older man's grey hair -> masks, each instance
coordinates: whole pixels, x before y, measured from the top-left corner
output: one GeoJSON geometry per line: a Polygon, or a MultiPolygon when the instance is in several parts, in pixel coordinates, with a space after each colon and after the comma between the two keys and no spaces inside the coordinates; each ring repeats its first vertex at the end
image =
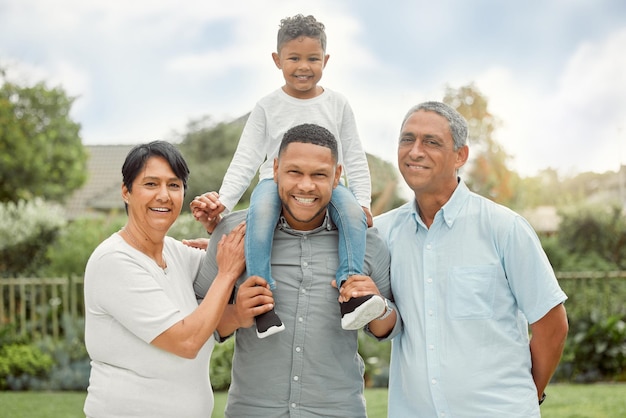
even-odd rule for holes
{"type": "Polygon", "coordinates": [[[450,106],[442,102],[432,101],[428,101],[419,104],[411,108],[407,113],[402,122],[401,130],[410,116],[414,113],[421,110],[434,112],[445,118],[448,122],[454,143],[454,149],[457,150],[467,144],[468,134],[468,126],[467,122],[463,116],[450,106]]]}

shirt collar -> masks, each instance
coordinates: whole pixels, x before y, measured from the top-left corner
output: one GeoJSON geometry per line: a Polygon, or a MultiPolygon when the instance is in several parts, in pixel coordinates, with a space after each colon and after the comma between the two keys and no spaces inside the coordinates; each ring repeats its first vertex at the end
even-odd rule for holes
{"type": "Polygon", "coordinates": [[[441,213],[442,211],[443,218],[448,227],[452,227],[455,220],[459,215],[462,209],[465,205],[467,198],[469,197],[470,191],[465,183],[464,183],[459,176],[458,180],[458,184],[455,190],[450,198],[442,208],[441,213]]]}
{"type": "MultiPolygon", "coordinates": [[[[458,177],[458,184],[450,198],[436,214],[435,218],[443,217],[443,220],[450,229],[458,216],[470,193],[470,191],[462,179],[458,177]]],[[[412,205],[412,213],[417,226],[426,227],[419,215],[419,211],[416,200],[414,198],[412,205]]]]}
{"type": "Polygon", "coordinates": [[[336,228],[331,219],[327,210],[324,217],[322,224],[318,227],[311,230],[305,231],[296,230],[291,227],[282,214],[279,219],[278,228],[283,231],[293,235],[306,235],[318,232],[324,230],[332,230],[336,228]]]}

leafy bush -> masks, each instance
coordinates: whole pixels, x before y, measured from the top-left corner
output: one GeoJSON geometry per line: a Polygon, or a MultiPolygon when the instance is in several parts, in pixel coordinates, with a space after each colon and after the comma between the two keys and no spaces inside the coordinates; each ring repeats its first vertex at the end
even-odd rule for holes
{"type": "Polygon", "coordinates": [[[569,213],[562,213],[562,221],[559,226],[558,243],[568,256],[559,269],[569,271],[597,271],[622,270],[626,269],[626,219],[622,214],[623,208],[615,206],[616,207],[581,207],[571,208],[569,213]]]}
{"type": "Polygon", "coordinates": [[[38,342],[37,345],[43,352],[51,356],[54,360],[54,364],[46,378],[33,381],[33,385],[32,389],[36,389],[56,391],[67,390],[86,390],[88,385],[90,370],[90,360],[84,342],[84,318],[74,322],[70,317],[66,316],[62,319],[64,334],[63,338],[59,339],[55,339],[48,337],[38,342]]]}
{"type": "Polygon", "coordinates": [[[9,327],[0,327],[0,389],[19,390],[49,390],[53,391],[70,390],[87,390],[90,370],[90,361],[84,343],[84,319],[72,320],[68,314],[61,319],[63,337],[55,339],[49,336],[33,341],[28,335],[12,334],[9,327]]]}
{"type": "Polygon", "coordinates": [[[0,347],[0,389],[25,390],[30,388],[30,382],[33,377],[44,377],[51,369],[53,365],[53,360],[49,355],[44,353],[36,346],[32,344],[25,344],[18,343],[6,345],[0,347]]]}
{"type": "Polygon", "coordinates": [[[369,387],[388,387],[388,377],[390,360],[391,342],[380,342],[372,338],[359,330],[358,343],[358,350],[360,355],[363,359],[365,364],[365,384],[369,387]]]}
{"type": "Polygon", "coordinates": [[[30,201],[24,201],[0,203],[0,275],[7,277],[32,274],[45,264],[45,256],[47,247],[53,242],[58,232],[66,223],[60,206],[40,199],[34,199],[30,201]]]}
{"type": "Polygon", "coordinates": [[[570,330],[559,372],[556,377],[565,378],[579,382],[589,382],[607,380],[626,380],[626,315],[612,315],[607,317],[594,310],[589,316],[576,318],[570,321],[570,330]]]}
{"type": "Polygon", "coordinates": [[[234,350],[234,338],[231,338],[223,343],[219,344],[216,343],[212,354],[210,368],[210,379],[214,391],[224,391],[229,388],[231,381],[232,358],[234,350]]]}

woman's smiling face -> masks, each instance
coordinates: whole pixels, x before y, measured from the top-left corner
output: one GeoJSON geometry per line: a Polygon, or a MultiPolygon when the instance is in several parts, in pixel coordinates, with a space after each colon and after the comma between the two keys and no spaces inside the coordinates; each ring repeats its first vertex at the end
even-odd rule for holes
{"type": "Polygon", "coordinates": [[[156,230],[165,234],[178,217],[182,209],[184,194],[184,188],[183,181],[177,177],[167,161],[161,157],[154,156],[147,160],[142,170],[133,181],[131,193],[126,187],[122,185],[122,196],[128,203],[128,210],[129,220],[142,229],[146,228],[156,230]]]}

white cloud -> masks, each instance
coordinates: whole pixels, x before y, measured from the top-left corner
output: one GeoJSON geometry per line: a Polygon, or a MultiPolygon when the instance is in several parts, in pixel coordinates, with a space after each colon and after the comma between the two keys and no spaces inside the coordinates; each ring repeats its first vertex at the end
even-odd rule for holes
{"type": "MultiPolygon", "coordinates": [[[[181,2],[177,0],[89,0],[6,0],[0,7],[0,64],[15,63],[21,77],[26,75],[34,82],[45,80],[52,85],[61,84],[71,96],[79,96],[72,111],[82,126],[85,143],[134,142],[149,138],[164,137],[173,130],[183,130],[188,119],[208,114],[218,121],[240,116],[249,111],[261,96],[280,86],[284,80],[270,59],[280,19],[299,13],[314,15],[327,26],[329,62],[321,84],[346,95],[355,112],[366,151],[396,164],[396,140],[400,122],[408,107],[427,99],[441,99],[444,85],[460,86],[473,81],[488,98],[491,111],[503,121],[496,137],[514,157],[513,167],[525,175],[549,166],[565,170],[596,170],[617,169],[619,162],[626,163],[626,128],[622,119],[626,112],[626,29],[609,34],[608,24],[580,26],[581,12],[592,10],[579,5],[562,14],[562,7],[547,7],[545,19],[553,12],[560,28],[546,28],[545,37],[552,31],[570,46],[578,42],[568,61],[562,63],[563,50],[552,51],[554,43],[529,47],[543,28],[535,29],[529,43],[516,45],[507,27],[489,28],[503,33],[486,37],[484,27],[466,24],[468,8],[452,9],[443,3],[424,10],[414,2],[399,2],[392,11],[368,2],[323,0],[303,5],[289,0],[223,2],[211,0],[181,2]],[[535,66],[529,70],[522,65],[530,62],[535,66]]],[[[513,13],[520,7],[521,17],[534,15],[524,6],[499,6],[498,12],[513,13]]],[[[472,6],[473,14],[480,15],[481,11],[472,6]]],[[[607,11],[596,15],[601,20],[607,11]]]]}
{"type": "Polygon", "coordinates": [[[586,42],[579,47],[568,63],[559,81],[558,92],[544,105],[542,119],[552,134],[549,143],[551,150],[566,155],[572,169],[600,171],[619,169],[620,164],[626,164],[626,138],[624,116],[626,112],[626,58],[623,53],[626,49],[626,29],[614,33],[601,42],[586,42]]]}
{"type": "Polygon", "coordinates": [[[488,99],[491,112],[503,122],[495,136],[508,153],[514,157],[511,166],[523,175],[532,175],[544,168],[552,167],[567,175],[583,171],[595,171],[618,170],[621,163],[626,165],[626,143],[624,115],[626,115],[626,58],[623,53],[626,49],[626,29],[614,33],[601,42],[585,42],[577,48],[562,70],[559,78],[552,83],[552,88],[540,89],[523,75],[509,68],[492,68],[477,77],[477,85],[488,99]]]}
{"type": "Polygon", "coordinates": [[[512,69],[499,67],[490,69],[476,78],[476,86],[487,98],[490,112],[499,120],[500,124],[494,134],[495,138],[512,158],[509,164],[511,168],[523,175],[531,175],[537,170],[546,167],[537,160],[537,154],[544,141],[536,122],[538,105],[542,100],[542,94],[530,85],[522,78],[517,78],[512,69]]]}

